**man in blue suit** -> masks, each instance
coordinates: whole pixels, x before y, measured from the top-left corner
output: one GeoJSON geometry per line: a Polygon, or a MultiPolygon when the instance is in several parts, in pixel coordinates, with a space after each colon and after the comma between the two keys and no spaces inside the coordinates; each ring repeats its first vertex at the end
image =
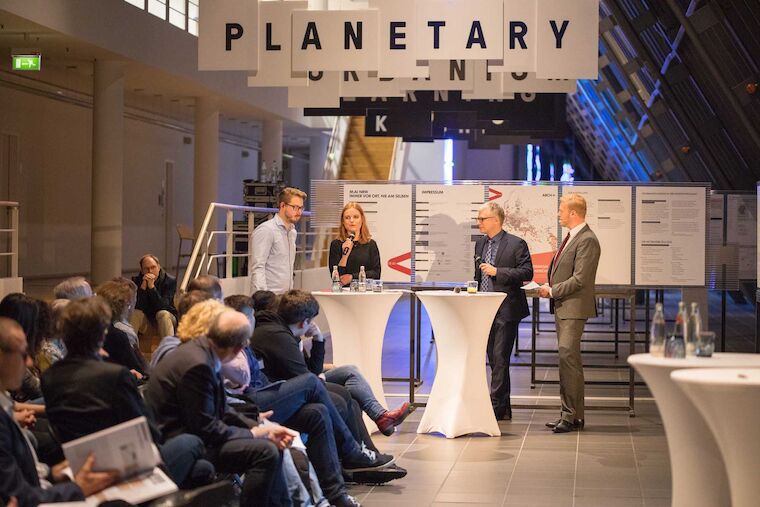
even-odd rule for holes
{"type": "Polygon", "coordinates": [[[80,501],[85,497],[100,491],[114,483],[117,478],[113,472],[92,472],[94,457],[90,456],[71,482],[61,473],[63,466],[57,465],[51,470],[37,460],[35,452],[30,443],[14,419],[12,400],[7,396],[7,391],[19,388],[27,367],[31,367],[31,359],[28,353],[26,340],[22,329],[14,320],[0,317],[0,502],[9,502],[13,497],[20,507],[35,507],[41,503],[50,503],[80,501]]]}
{"type": "Polygon", "coordinates": [[[497,420],[508,420],[512,418],[509,369],[511,353],[517,338],[520,320],[529,315],[527,300],[521,285],[533,279],[533,268],[528,246],[524,240],[503,230],[505,215],[503,208],[496,202],[491,201],[481,206],[477,218],[479,229],[483,236],[477,240],[475,247],[475,279],[479,284],[479,290],[483,292],[505,292],[507,296],[498,310],[492,325],[487,348],[488,359],[492,370],[491,381],[491,402],[497,420]]]}

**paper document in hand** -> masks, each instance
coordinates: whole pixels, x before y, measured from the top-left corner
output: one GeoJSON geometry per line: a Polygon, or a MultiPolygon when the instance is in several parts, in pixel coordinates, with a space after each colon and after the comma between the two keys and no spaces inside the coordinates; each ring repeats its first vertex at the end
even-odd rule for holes
{"type": "Polygon", "coordinates": [[[532,281],[527,284],[522,286],[521,289],[526,290],[533,290],[537,289],[541,287],[539,284],[534,281],[532,281]]]}
{"type": "Polygon", "coordinates": [[[138,474],[152,471],[160,461],[160,457],[153,444],[146,418],[140,417],[63,444],[63,451],[73,472],[78,473],[90,453],[95,456],[94,471],[115,470],[119,472],[122,479],[127,479],[138,474]]]}
{"type": "Polygon", "coordinates": [[[106,501],[119,500],[124,500],[131,504],[137,505],[163,496],[174,492],[178,490],[176,484],[159,468],[155,467],[152,472],[140,475],[128,481],[125,481],[104,490],[99,493],[87,497],[86,504],[89,507],[95,507],[106,501]]]}

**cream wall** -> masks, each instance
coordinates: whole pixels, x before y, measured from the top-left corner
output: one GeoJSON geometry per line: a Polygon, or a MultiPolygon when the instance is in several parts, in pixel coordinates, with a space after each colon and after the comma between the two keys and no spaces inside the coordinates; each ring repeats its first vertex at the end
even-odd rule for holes
{"type": "MultiPolygon", "coordinates": [[[[60,276],[75,273],[88,273],[90,266],[91,163],[91,143],[92,125],[90,108],[0,86],[0,132],[19,136],[19,170],[11,196],[20,202],[20,274],[24,277],[60,276]]],[[[172,218],[169,225],[169,259],[163,265],[173,265],[176,260],[177,239],[174,223],[192,224],[192,199],[193,145],[182,143],[190,134],[128,117],[125,121],[123,254],[125,271],[136,270],[136,259],[147,250],[165,258],[165,226],[158,200],[167,159],[174,162],[172,218]]],[[[242,179],[256,177],[257,151],[220,141],[219,201],[234,204],[243,204],[242,179]],[[240,156],[243,149],[251,154],[247,159],[240,156]]]]}

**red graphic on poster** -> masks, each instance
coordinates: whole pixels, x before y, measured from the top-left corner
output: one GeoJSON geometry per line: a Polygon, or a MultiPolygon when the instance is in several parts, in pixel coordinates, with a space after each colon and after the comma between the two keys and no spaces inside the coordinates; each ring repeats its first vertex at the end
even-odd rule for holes
{"type": "Polygon", "coordinates": [[[534,270],[534,275],[533,279],[536,283],[541,284],[548,283],[548,269],[555,252],[551,251],[530,255],[534,270]]]}
{"type": "Polygon", "coordinates": [[[402,273],[406,275],[411,275],[411,268],[401,265],[400,263],[411,259],[411,252],[407,252],[399,256],[393,257],[388,260],[387,264],[389,268],[402,273]]]}
{"type": "Polygon", "coordinates": [[[490,187],[489,186],[488,192],[489,190],[489,194],[488,201],[492,201],[502,197],[503,196],[502,192],[500,192],[490,187]]]}

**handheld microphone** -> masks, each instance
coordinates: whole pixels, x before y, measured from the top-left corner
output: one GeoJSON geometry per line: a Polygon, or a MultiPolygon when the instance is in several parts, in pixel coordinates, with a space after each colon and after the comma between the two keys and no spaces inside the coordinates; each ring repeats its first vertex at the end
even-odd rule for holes
{"type": "Polygon", "coordinates": [[[475,265],[476,269],[478,268],[483,261],[480,255],[475,255],[474,258],[475,265]]]}
{"type": "MultiPolygon", "coordinates": [[[[349,240],[353,243],[355,238],[355,234],[354,232],[350,232],[348,237],[348,241],[349,240]]],[[[344,256],[345,255],[348,253],[348,247],[344,247],[342,252],[344,256]]]]}

